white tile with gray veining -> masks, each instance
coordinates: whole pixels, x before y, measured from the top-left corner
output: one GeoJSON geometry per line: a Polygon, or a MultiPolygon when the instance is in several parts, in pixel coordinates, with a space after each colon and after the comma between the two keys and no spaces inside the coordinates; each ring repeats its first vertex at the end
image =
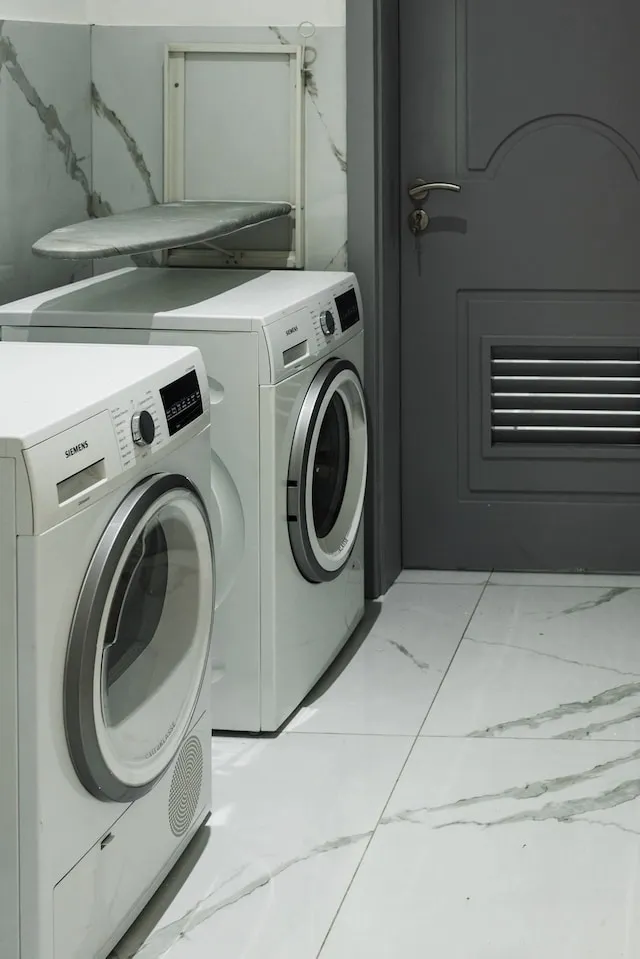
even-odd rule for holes
{"type": "Polygon", "coordinates": [[[534,959],[635,959],[640,953],[640,887],[638,880],[640,849],[640,749],[630,743],[419,739],[414,749],[320,955],[320,959],[423,959],[426,955],[451,959],[534,959]]]}
{"type": "Polygon", "coordinates": [[[30,247],[38,238],[53,229],[82,219],[101,210],[101,199],[93,191],[91,183],[91,116],[88,92],[90,79],[90,32],[88,26],[66,24],[0,21],[0,303],[87,276],[91,268],[67,261],[56,262],[35,257],[30,247]]]}
{"type": "Polygon", "coordinates": [[[640,953],[640,743],[631,740],[640,730],[633,714],[640,706],[640,645],[636,641],[640,591],[593,578],[585,585],[497,586],[444,572],[425,584],[413,573],[370,608],[362,628],[283,733],[273,738],[214,738],[213,817],[114,954],[112,959],[205,959],[212,955],[263,959],[417,959],[433,955],[456,959],[510,957],[558,959],[635,959],[640,953]]]}
{"type": "MultiPolygon", "coordinates": [[[[163,70],[165,45],[169,42],[234,43],[304,43],[296,27],[121,27],[97,26],[92,35],[94,128],[93,133],[94,181],[97,189],[110,198],[116,211],[125,211],[163,199],[163,70]]],[[[347,213],[346,149],[346,57],[344,28],[320,26],[306,44],[305,56],[306,177],[307,268],[340,270],[346,267],[347,213]]],[[[95,265],[101,271],[123,265],[119,260],[111,259],[95,265]]],[[[288,159],[289,143],[283,143],[283,161],[288,159]]]]}
{"type": "Polygon", "coordinates": [[[446,679],[423,728],[422,735],[441,736],[640,740],[640,645],[636,628],[640,618],[640,590],[621,586],[588,588],[568,586],[530,587],[488,585],[446,679]]]}
{"type": "Polygon", "coordinates": [[[401,583],[393,586],[381,604],[371,607],[363,624],[287,727],[289,732],[340,732],[344,733],[413,735],[417,734],[442,681],[482,592],[482,585],[418,585],[401,583]]]}
{"type": "Polygon", "coordinates": [[[210,955],[248,959],[315,959],[369,841],[408,754],[413,740],[397,737],[317,736],[283,736],[263,739],[217,738],[213,740],[213,814],[207,828],[201,832],[147,909],[113,953],[112,959],[209,959],[210,955]]]}

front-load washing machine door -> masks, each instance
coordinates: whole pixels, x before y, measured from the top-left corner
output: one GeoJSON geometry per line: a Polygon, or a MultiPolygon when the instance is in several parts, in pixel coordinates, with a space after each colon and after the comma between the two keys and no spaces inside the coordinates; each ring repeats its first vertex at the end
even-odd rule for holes
{"type": "Polygon", "coordinates": [[[180,475],[158,474],[144,480],[129,493],[111,519],[94,552],[76,604],[65,664],[64,703],[67,740],[75,770],[86,789],[104,801],[130,802],[149,791],[173,759],[191,722],[208,665],[215,589],[213,550],[207,510],[191,481],[180,475]]]}
{"type": "Polygon", "coordinates": [[[300,572],[309,582],[318,583],[334,580],[346,566],[355,544],[362,519],[367,475],[367,415],[362,383],[355,366],[347,360],[332,359],[323,365],[314,378],[304,398],[295,429],[289,464],[287,491],[287,507],[289,534],[293,554],[300,572]]]}

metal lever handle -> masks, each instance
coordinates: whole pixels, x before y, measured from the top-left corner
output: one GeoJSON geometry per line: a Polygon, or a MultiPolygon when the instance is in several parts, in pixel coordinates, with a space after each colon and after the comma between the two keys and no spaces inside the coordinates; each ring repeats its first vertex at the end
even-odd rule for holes
{"type": "Polygon", "coordinates": [[[428,183],[422,179],[417,179],[409,188],[408,192],[411,200],[417,203],[421,203],[427,199],[429,194],[433,190],[446,190],[456,192],[461,192],[461,186],[452,183],[440,182],[428,183]]]}

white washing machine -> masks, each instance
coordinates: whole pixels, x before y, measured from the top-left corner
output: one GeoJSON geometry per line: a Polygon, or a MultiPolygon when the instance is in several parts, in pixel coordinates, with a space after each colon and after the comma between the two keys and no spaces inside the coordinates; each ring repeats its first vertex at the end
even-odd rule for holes
{"type": "Polygon", "coordinates": [[[209,417],[205,368],[196,349],[0,343],[0,955],[5,959],[104,959],[210,813],[210,727],[208,675],[214,582],[213,552],[206,504],[209,496],[209,417]]]}
{"type": "Polygon", "coordinates": [[[367,471],[367,422],[362,383],[363,329],[360,295],[354,274],[278,271],[258,272],[164,268],[124,270],[0,307],[2,339],[187,344],[200,347],[208,375],[211,413],[212,512],[218,575],[218,599],[214,626],[213,723],[215,729],[257,731],[278,729],[317,681],[355,628],[365,608],[361,523],[367,471]]]}

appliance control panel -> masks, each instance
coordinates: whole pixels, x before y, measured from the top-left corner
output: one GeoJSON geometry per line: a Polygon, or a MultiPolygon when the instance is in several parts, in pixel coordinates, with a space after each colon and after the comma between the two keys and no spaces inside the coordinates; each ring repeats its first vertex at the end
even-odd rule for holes
{"type": "Polygon", "coordinates": [[[201,388],[196,370],[191,370],[156,390],[150,389],[137,399],[131,399],[126,403],[112,407],[111,412],[122,463],[124,469],[131,467],[139,459],[162,445],[201,416],[204,411],[201,388]]]}
{"type": "Polygon", "coordinates": [[[209,407],[202,402],[207,383],[204,365],[200,357],[197,366],[176,364],[175,375],[156,376],[115,397],[109,406],[24,451],[24,457],[29,475],[32,494],[34,532],[39,532],[83,508],[104,492],[123,474],[141,465],[173,440],[182,431],[209,413],[209,407]]]}
{"type": "Polygon", "coordinates": [[[272,381],[278,381],[335,349],[340,340],[359,331],[362,323],[362,309],[360,292],[354,282],[343,282],[334,289],[328,290],[324,295],[313,298],[295,312],[281,317],[265,327],[271,363],[272,381]]]}
{"type": "Polygon", "coordinates": [[[157,448],[162,442],[164,430],[162,420],[158,410],[157,392],[148,389],[143,395],[136,398],[132,397],[111,407],[111,415],[123,469],[127,470],[135,465],[139,458],[143,456],[151,449],[157,448]]]}

